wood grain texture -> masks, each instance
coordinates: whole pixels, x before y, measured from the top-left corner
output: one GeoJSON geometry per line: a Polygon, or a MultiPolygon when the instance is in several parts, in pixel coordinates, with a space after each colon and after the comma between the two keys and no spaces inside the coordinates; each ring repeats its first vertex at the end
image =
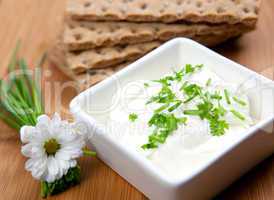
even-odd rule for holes
{"type": "MultiPolygon", "coordinates": [[[[0,0],[0,40],[1,44],[0,53],[0,72],[3,76],[12,48],[16,45],[16,40],[20,38],[23,42],[21,52],[27,59],[29,63],[34,64],[41,54],[45,51],[53,44],[58,33],[61,28],[65,0],[46,0],[0,0]]],[[[258,27],[256,31],[218,47],[215,50],[228,57],[244,65],[273,79],[274,63],[274,40],[273,36],[274,30],[273,17],[274,19],[274,0],[264,0],[262,6],[258,27]]],[[[39,192],[39,183],[32,179],[31,175],[24,170],[24,165],[25,159],[20,153],[20,145],[18,134],[0,122],[1,129],[0,136],[0,200],[35,199],[40,199],[39,192]]],[[[82,168],[83,179],[80,185],[49,199],[64,199],[68,200],[77,199],[131,199],[135,200],[146,199],[144,196],[99,160],[94,158],[84,158],[79,161],[82,168]]],[[[259,200],[269,200],[274,199],[274,155],[259,165],[219,195],[216,199],[259,200]]],[[[51,113],[55,111],[62,112],[64,117],[70,117],[67,110],[67,106],[71,98],[76,95],[77,91],[68,87],[74,84],[69,79],[56,69],[50,65],[46,65],[44,69],[50,72],[45,73],[45,80],[51,80],[44,83],[44,89],[46,96],[46,102],[47,112],[51,113]],[[58,100],[56,104],[52,105],[55,100],[58,100]]]]}

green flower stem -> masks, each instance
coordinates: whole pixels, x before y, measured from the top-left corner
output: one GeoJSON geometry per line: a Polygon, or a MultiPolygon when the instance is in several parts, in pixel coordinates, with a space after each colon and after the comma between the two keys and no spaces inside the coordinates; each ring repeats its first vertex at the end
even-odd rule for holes
{"type": "Polygon", "coordinates": [[[85,149],[81,150],[83,151],[83,155],[88,156],[96,156],[96,152],[85,149]]]}
{"type": "MultiPolygon", "coordinates": [[[[18,59],[17,54],[21,43],[18,42],[14,51],[13,52],[10,62],[8,66],[8,73],[10,73],[6,80],[2,79],[0,81],[0,119],[1,119],[10,126],[18,130],[25,125],[36,125],[37,117],[44,113],[43,105],[39,81],[33,78],[28,72],[28,66],[23,58],[18,59]],[[19,76],[14,73],[16,69],[20,70],[19,76]]],[[[39,66],[42,66],[45,56],[43,56],[39,66]]]]}

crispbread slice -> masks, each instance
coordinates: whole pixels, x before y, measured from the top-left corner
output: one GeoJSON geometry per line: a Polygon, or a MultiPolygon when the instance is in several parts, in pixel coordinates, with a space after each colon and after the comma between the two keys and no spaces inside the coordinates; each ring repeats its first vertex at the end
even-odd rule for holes
{"type": "MultiPolygon", "coordinates": [[[[132,62],[125,62],[110,68],[100,69],[91,69],[84,73],[78,74],[79,75],[74,75],[73,79],[79,82],[80,85],[82,89],[85,89],[103,80],[108,77],[109,77],[118,71],[124,68],[130,64],[132,62]]],[[[211,35],[195,36],[195,40],[199,42],[204,42],[202,43],[207,44],[214,45],[223,42],[232,37],[232,35],[229,35],[231,36],[219,34],[221,35],[213,36],[211,35]]],[[[234,36],[236,36],[240,33],[234,33],[234,36]]],[[[71,70],[69,69],[68,69],[66,70],[71,70]]]]}
{"type": "Polygon", "coordinates": [[[130,64],[130,62],[125,62],[111,68],[101,69],[92,69],[88,71],[85,73],[80,74],[75,77],[75,80],[78,81],[81,86],[81,88],[86,88],[96,84],[97,83],[103,80],[112,75],[116,72],[124,68],[130,64]]]}
{"type": "Polygon", "coordinates": [[[69,51],[87,50],[88,49],[106,46],[133,44],[148,42],[157,40],[162,41],[166,41],[172,38],[180,36],[181,37],[188,37],[190,38],[196,35],[206,35],[211,34],[216,35],[224,32],[225,31],[228,33],[237,30],[241,30],[242,32],[246,32],[256,28],[251,26],[247,26],[243,24],[237,24],[233,25],[225,24],[216,25],[200,24],[172,24],[150,23],[138,23],[116,22],[89,22],[68,20],[65,26],[63,41],[69,51]]]}
{"type": "Polygon", "coordinates": [[[225,23],[232,24],[239,23],[254,24],[257,19],[260,0],[68,0],[66,11],[73,19],[82,20],[90,20],[94,21],[103,20],[125,21],[146,22],[163,22],[167,23],[179,21],[199,22],[218,23],[225,23]]]}
{"type": "Polygon", "coordinates": [[[156,41],[148,43],[142,43],[133,45],[119,46],[109,47],[94,49],[89,50],[80,52],[70,52],[65,49],[61,44],[57,45],[52,51],[57,53],[51,53],[55,56],[50,56],[54,59],[51,60],[62,60],[62,65],[68,66],[72,71],[76,74],[86,71],[89,69],[97,69],[111,67],[126,61],[139,58],[139,57],[152,50],[160,45],[160,41],[156,41]]]}
{"type": "MultiPolygon", "coordinates": [[[[78,74],[86,71],[89,69],[97,69],[111,67],[127,61],[136,59],[142,56],[160,45],[162,43],[159,41],[152,41],[154,42],[143,43],[131,45],[109,47],[105,48],[93,49],[85,51],[77,52],[70,52],[65,49],[62,45],[57,45],[51,52],[50,59],[58,65],[66,67],[68,70],[67,74],[71,76],[74,74],[78,74]]],[[[191,39],[195,40],[205,45],[210,46],[214,46],[218,44],[227,40],[227,39],[241,35],[243,33],[241,29],[236,29],[233,31],[227,32],[224,30],[218,34],[198,35],[191,37],[191,39]]]]}

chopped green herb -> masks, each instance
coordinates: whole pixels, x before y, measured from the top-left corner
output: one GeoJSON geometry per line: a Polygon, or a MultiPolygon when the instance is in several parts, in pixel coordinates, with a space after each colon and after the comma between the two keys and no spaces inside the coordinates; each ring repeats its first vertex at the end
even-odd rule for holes
{"type": "Polygon", "coordinates": [[[170,104],[168,103],[166,104],[165,104],[161,106],[153,112],[157,113],[161,112],[168,108],[170,104]]]}
{"type": "Polygon", "coordinates": [[[210,118],[211,112],[213,108],[214,107],[212,103],[208,101],[204,101],[204,102],[197,105],[198,110],[199,108],[200,115],[199,115],[201,119],[206,119],[210,118]]]}
{"type": "MultiPolygon", "coordinates": [[[[201,86],[197,84],[184,81],[180,89],[184,96],[183,100],[177,98],[171,87],[172,81],[176,81],[179,83],[183,80],[185,75],[190,75],[203,67],[203,65],[196,65],[186,64],[183,70],[175,71],[174,74],[155,81],[161,84],[161,91],[156,95],[151,97],[147,104],[152,103],[152,102],[162,104],[159,108],[157,108],[148,123],[149,126],[154,128],[152,134],[148,138],[148,143],[142,146],[143,149],[152,149],[157,147],[165,142],[168,136],[178,129],[178,125],[186,123],[187,119],[186,117],[178,118],[172,112],[177,110],[181,105],[190,102],[194,99],[197,98],[196,108],[182,111],[184,115],[198,116],[200,119],[208,121],[211,135],[216,136],[222,136],[229,127],[228,122],[222,119],[228,111],[221,105],[223,97],[229,105],[231,103],[229,93],[227,89],[224,89],[224,97],[220,94],[220,91],[208,91],[201,86]]],[[[236,117],[242,120],[246,119],[242,114],[232,109],[230,112],[236,117]]],[[[242,105],[246,105],[246,103],[236,97],[231,97],[234,101],[242,105]]],[[[206,82],[206,86],[210,86],[212,81],[210,77],[206,82]]]]}
{"type": "Polygon", "coordinates": [[[149,85],[148,83],[144,83],[144,87],[146,88],[150,86],[149,85]]]}
{"type": "Polygon", "coordinates": [[[149,136],[148,143],[141,146],[141,148],[146,149],[150,149],[157,148],[159,144],[163,144],[166,140],[168,136],[178,129],[178,125],[181,124],[185,123],[187,119],[183,117],[184,118],[176,118],[174,114],[156,113],[155,113],[149,121],[148,124],[151,128],[152,125],[155,128],[152,134],[149,136]]]}
{"type": "Polygon", "coordinates": [[[245,101],[244,103],[244,101],[237,98],[238,97],[233,97],[233,100],[237,103],[243,106],[246,106],[247,105],[245,101]]]}
{"type": "Polygon", "coordinates": [[[230,128],[229,127],[229,125],[226,121],[213,118],[210,120],[209,121],[211,133],[214,136],[220,136],[224,134],[226,129],[230,128]]]}
{"type": "Polygon", "coordinates": [[[199,70],[205,65],[201,64],[198,64],[194,67],[199,70]]]}
{"type": "Polygon", "coordinates": [[[219,106],[213,109],[213,112],[215,116],[224,116],[227,112],[224,108],[224,107],[219,104],[219,106]]]}
{"type": "Polygon", "coordinates": [[[175,70],[174,75],[175,77],[173,78],[179,82],[182,81],[183,77],[184,73],[183,75],[183,70],[180,70],[176,72],[175,70]]]}
{"type": "Polygon", "coordinates": [[[227,89],[224,90],[225,97],[227,104],[231,104],[230,98],[229,97],[229,93],[227,89]]]}
{"type": "Polygon", "coordinates": [[[177,100],[175,104],[168,109],[169,112],[171,112],[177,109],[182,103],[182,101],[178,100],[177,100]]]}
{"type": "Polygon", "coordinates": [[[201,112],[198,110],[185,110],[184,113],[186,115],[195,115],[199,116],[201,112]]]}
{"type": "Polygon", "coordinates": [[[195,70],[194,66],[193,68],[191,64],[186,64],[185,67],[185,72],[186,74],[193,73],[195,70]]]}
{"type": "Polygon", "coordinates": [[[183,88],[184,93],[189,96],[192,96],[201,94],[201,90],[202,88],[196,84],[190,84],[186,86],[183,88]]]}
{"type": "Polygon", "coordinates": [[[187,103],[191,101],[196,97],[199,95],[194,95],[190,97],[183,102],[183,103],[187,103]]]}
{"type": "Polygon", "coordinates": [[[162,84],[164,86],[170,86],[170,81],[174,81],[174,77],[170,76],[167,76],[158,80],[153,80],[153,82],[156,82],[162,84]]]}
{"type": "Polygon", "coordinates": [[[237,118],[243,121],[245,120],[245,117],[240,113],[233,109],[231,110],[230,110],[233,115],[237,118]]]}
{"type": "Polygon", "coordinates": [[[164,85],[163,84],[163,88],[162,86],[160,93],[159,91],[158,95],[151,97],[151,99],[146,103],[149,104],[153,102],[160,103],[169,103],[174,101],[175,97],[175,95],[169,87],[170,86],[164,85]]]}
{"type": "Polygon", "coordinates": [[[206,83],[206,85],[207,87],[211,85],[211,83],[212,79],[210,78],[209,78],[206,83]]]}
{"type": "Polygon", "coordinates": [[[221,96],[219,91],[214,91],[216,92],[212,95],[211,96],[212,99],[221,100],[222,98],[222,96],[221,96]]]}
{"type": "Polygon", "coordinates": [[[187,120],[187,118],[185,117],[180,117],[182,118],[177,118],[178,123],[182,124],[186,124],[187,120]]]}
{"type": "Polygon", "coordinates": [[[129,117],[128,117],[131,122],[133,122],[137,120],[138,116],[137,114],[133,113],[129,114],[129,117]]]}
{"type": "Polygon", "coordinates": [[[188,85],[188,81],[185,81],[182,86],[181,85],[180,91],[183,91],[186,86],[188,85]]]}

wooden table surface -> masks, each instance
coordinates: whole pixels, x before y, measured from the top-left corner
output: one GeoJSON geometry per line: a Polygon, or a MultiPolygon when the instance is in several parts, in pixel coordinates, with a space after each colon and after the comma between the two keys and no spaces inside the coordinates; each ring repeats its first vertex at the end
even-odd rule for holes
{"type": "MultiPolygon", "coordinates": [[[[5,68],[12,50],[15,46],[17,40],[21,38],[22,44],[21,53],[27,60],[31,64],[35,64],[40,55],[47,50],[55,41],[61,27],[65,4],[65,0],[0,0],[0,73],[4,74],[5,68]]],[[[237,40],[229,42],[215,49],[222,54],[246,66],[273,79],[274,57],[274,25],[273,21],[274,15],[274,0],[263,0],[259,23],[257,30],[244,36],[237,40]]],[[[40,199],[39,192],[39,183],[33,179],[29,173],[24,170],[24,162],[27,160],[20,154],[20,144],[17,132],[9,128],[0,121],[0,200],[33,199],[40,199]]],[[[146,199],[143,195],[103,163],[97,159],[93,158],[82,158],[80,162],[83,178],[80,185],[49,199],[101,199],[146,199]]],[[[219,195],[216,199],[263,200],[274,199],[274,156],[271,156],[219,195]]],[[[70,117],[67,110],[67,106],[70,100],[77,92],[69,87],[70,83],[68,78],[52,66],[46,65],[44,69],[52,73],[45,73],[47,77],[47,84],[45,88],[46,96],[46,104],[47,112],[51,113],[55,111],[62,112],[66,117],[70,117]],[[56,101],[60,103],[52,105],[56,101]]]]}

